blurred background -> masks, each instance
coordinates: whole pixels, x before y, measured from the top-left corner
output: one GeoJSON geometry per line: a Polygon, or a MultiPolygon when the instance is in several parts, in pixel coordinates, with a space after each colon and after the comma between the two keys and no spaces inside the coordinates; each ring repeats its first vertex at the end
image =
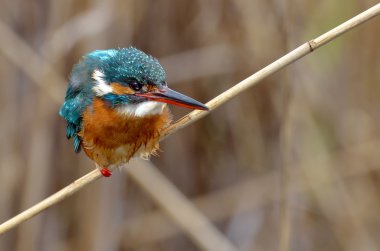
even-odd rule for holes
{"type": "MultiPolygon", "coordinates": [[[[0,250],[30,251],[113,250],[209,250],[198,243],[162,205],[178,211],[179,217],[190,217],[179,208],[188,204],[204,215],[208,225],[236,250],[380,250],[380,111],[380,19],[375,18],[268,78],[222,106],[203,119],[172,135],[162,142],[160,156],[151,159],[156,175],[162,173],[173,185],[170,190],[184,194],[186,203],[167,204],[165,198],[169,195],[157,185],[159,196],[154,197],[147,190],[156,186],[155,182],[139,182],[125,171],[116,172],[111,178],[101,179],[27,222],[0,236],[0,250]]],[[[134,46],[158,58],[167,71],[169,86],[201,101],[206,102],[297,46],[323,33],[364,10],[376,4],[376,0],[301,1],[297,0],[225,0],[195,1],[70,0],[60,1],[38,0],[0,0],[0,222],[4,221],[52,194],[93,169],[95,165],[82,154],[74,154],[72,142],[65,139],[65,121],[58,115],[58,109],[63,102],[71,66],[91,50],[134,46]]],[[[172,107],[174,118],[178,119],[189,111],[172,107]]],[[[208,238],[201,228],[199,234],[208,238]]]]}

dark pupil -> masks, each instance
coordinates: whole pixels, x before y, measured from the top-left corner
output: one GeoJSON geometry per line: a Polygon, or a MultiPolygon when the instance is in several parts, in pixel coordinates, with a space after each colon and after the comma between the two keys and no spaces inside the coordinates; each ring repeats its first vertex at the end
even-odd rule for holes
{"type": "Polygon", "coordinates": [[[129,84],[132,89],[136,91],[140,90],[142,88],[142,84],[136,81],[131,81],[129,84]]]}

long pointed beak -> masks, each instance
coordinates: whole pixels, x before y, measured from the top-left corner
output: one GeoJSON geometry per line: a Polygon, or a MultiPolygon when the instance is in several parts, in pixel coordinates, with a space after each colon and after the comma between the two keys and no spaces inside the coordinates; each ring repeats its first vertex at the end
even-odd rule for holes
{"type": "Polygon", "coordinates": [[[164,87],[159,90],[155,92],[143,93],[137,93],[134,95],[147,98],[151,100],[172,104],[183,107],[191,109],[205,110],[209,110],[209,108],[200,102],[187,96],[173,90],[167,87],[164,87]]]}

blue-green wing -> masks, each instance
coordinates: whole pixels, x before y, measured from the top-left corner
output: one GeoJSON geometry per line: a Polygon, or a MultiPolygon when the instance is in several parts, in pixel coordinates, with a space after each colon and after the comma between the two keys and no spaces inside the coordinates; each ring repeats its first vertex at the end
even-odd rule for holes
{"type": "Polygon", "coordinates": [[[70,78],[70,84],[67,90],[64,104],[61,107],[59,113],[67,122],[66,135],[68,139],[73,138],[74,142],[74,148],[75,152],[79,152],[81,149],[81,137],[77,134],[80,132],[82,125],[82,116],[85,109],[92,104],[94,96],[92,89],[94,85],[94,80],[90,77],[95,69],[102,70],[102,62],[103,62],[113,56],[116,52],[116,50],[103,50],[105,51],[98,50],[90,53],[83,57],[83,60],[74,66],[70,78]]]}
{"type": "Polygon", "coordinates": [[[80,152],[81,148],[80,144],[82,140],[78,133],[80,132],[82,125],[82,115],[87,106],[91,104],[91,100],[82,93],[81,92],[77,93],[71,91],[69,86],[67,94],[68,94],[64,103],[60,109],[59,113],[66,121],[66,136],[68,139],[73,138],[74,142],[74,149],[76,153],[80,152]]]}

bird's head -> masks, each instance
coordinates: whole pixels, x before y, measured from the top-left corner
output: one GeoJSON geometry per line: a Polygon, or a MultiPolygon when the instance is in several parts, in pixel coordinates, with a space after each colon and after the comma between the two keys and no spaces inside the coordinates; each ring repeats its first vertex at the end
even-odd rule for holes
{"type": "Polygon", "coordinates": [[[83,61],[74,67],[71,77],[71,82],[74,89],[76,85],[85,82],[82,80],[90,75],[91,88],[88,92],[105,101],[114,108],[118,109],[122,112],[132,115],[141,116],[160,113],[166,103],[172,104],[192,109],[209,110],[205,105],[191,98],[170,89],[167,85],[165,71],[156,58],[155,58],[135,48],[131,47],[122,49],[102,50],[93,51],[85,56],[83,61]]]}

